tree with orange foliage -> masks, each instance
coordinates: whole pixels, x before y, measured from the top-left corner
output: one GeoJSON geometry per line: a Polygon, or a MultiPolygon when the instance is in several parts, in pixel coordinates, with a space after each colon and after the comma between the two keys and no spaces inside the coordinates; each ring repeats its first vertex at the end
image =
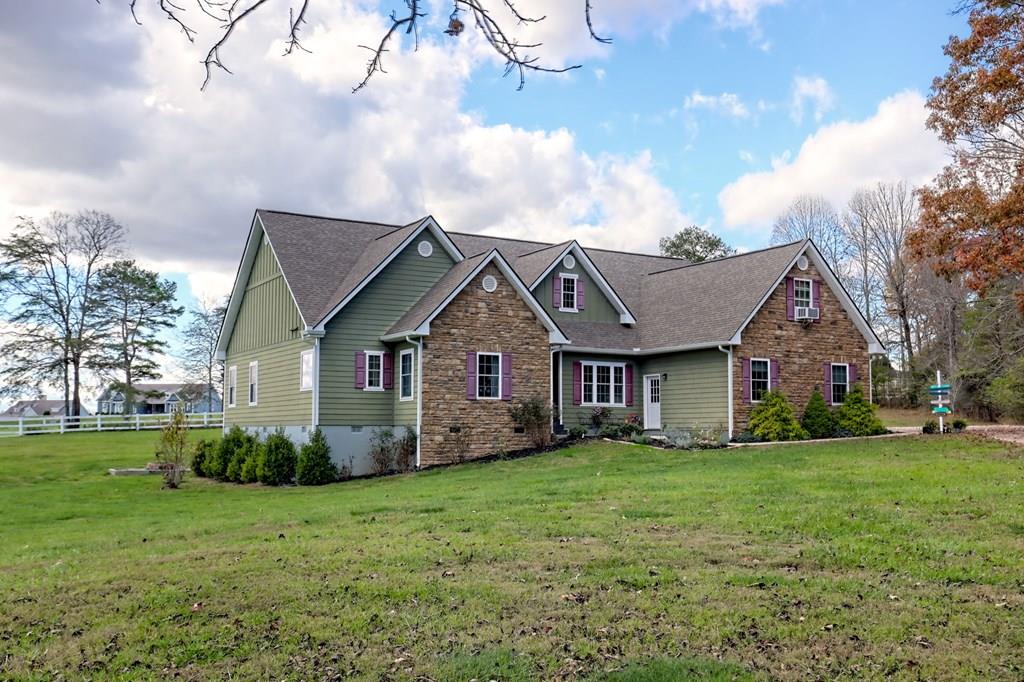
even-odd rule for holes
{"type": "Polygon", "coordinates": [[[952,59],[947,73],[934,81],[928,104],[931,111],[927,124],[950,146],[953,160],[931,184],[920,191],[921,225],[912,235],[909,243],[916,256],[932,259],[939,274],[965,274],[967,286],[983,294],[1003,279],[1017,280],[1017,301],[1024,312],[1024,119],[1024,0],[967,0],[959,9],[969,12],[970,35],[965,38],[951,37],[944,51],[952,59]]]}

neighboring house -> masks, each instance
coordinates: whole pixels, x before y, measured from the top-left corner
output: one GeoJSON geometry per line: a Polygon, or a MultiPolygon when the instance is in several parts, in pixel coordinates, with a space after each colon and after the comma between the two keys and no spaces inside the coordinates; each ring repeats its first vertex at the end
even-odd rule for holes
{"type": "MultiPolygon", "coordinates": [[[[31,417],[54,416],[66,416],[65,401],[59,400],[37,399],[39,400],[20,400],[0,414],[0,419],[9,420],[31,417]]],[[[90,413],[83,405],[81,409],[82,416],[90,416],[90,413]]]]}
{"type": "Polygon", "coordinates": [[[140,383],[133,386],[134,396],[133,404],[126,404],[123,386],[114,385],[105,389],[97,400],[97,413],[105,415],[148,414],[164,414],[180,409],[187,413],[221,412],[223,408],[221,398],[217,389],[208,392],[208,386],[203,384],[163,383],[140,383]]]}
{"type": "Polygon", "coordinates": [[[589,424],[595,407],[607,407],[616,421],[635,417],[651,432],[671,428],[718,428],[732,436],[745,428],[752,407],[769,388],[781,388],[800,410],[816,386],[834,403],[870,371],[869,356],[885,350],[812,242],[804,241],[697,264],[672,258],[584,248],[574,241],[552,244],[446,232],[430,217],[398,226],[257,210],[236,277],[218,347],[226,366],[226,426],[237,424],[262,433],[280,427],[301,442],[315,425],[325,432],[337,462],[352,460],[355,474],[367,472],[369,440],[378,428],[419,433],[417,465],[427,466],[529,446],[527,436],[510,420],[510,402],[536,396],[554,405],[557,429],[589,424]]]}

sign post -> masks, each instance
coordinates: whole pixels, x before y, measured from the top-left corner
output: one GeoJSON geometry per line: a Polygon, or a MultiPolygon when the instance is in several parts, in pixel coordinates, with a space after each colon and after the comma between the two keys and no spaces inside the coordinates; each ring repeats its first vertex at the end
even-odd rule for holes
{"type": "Polygon", "coordinates": [[[951,388],[950,384],[942,384],[941,371],[936,370],[936,384],[929,387],[929,393],[935,398],[930,402],[933,406],[932,410],[933,414],[937,414],[939,418],[939,433],[945,433],[944,426],[944,415],[951,414],[951,410],[948,405],[948,398],[951,388]]]}

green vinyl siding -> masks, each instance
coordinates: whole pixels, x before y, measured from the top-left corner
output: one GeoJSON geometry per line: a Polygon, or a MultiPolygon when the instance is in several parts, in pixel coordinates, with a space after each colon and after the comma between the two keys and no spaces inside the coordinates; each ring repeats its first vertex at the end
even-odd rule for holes
{"type": "Polygon", "coordinates": [[[304,350],[313,348],[313,341],[298,339],[275,345],[229,355],[226,367],[237,366],[237,381],[236,406],[232,408],[225,404],[226,422],[229,426],[236,424],[244,426],[291,426],[312,424],[312,391],[300,391],[300,354],[304,350]],[[249,406],[248,399],[249,362],[258,361],[257,405],[249,406]]]}
{"type": "Polygon", "coordinates": [[[355,389],[355,353],[359,350],[390,350],[379,338],[452,267],[453,261],[441,245],[429,233],[424,233],[402,252],[335,317],[326,326],[326,333],[321,343],[320,388],[320,423],[326,426],[357,425],[393,425],[395,421],[395,391],[372,392],[355,389]],[[417,244],[424,239],[433,244],[433,254],[425,259],[417,253],[417,244]]]}
{"type": "Polygon", "coordinates": [[[585,355],[562,352],[562,384],[561,388],[562,424],[567,428],[581,426],[588,428],[591,423],[591,415],[595,406],[573,405],[573,361],[589,362],[634,363],[634,401],[632,406],[620,407],[610,407],[612,421],[621,423],[630,415],[642,416],[642,397],[639,367],[634,359],[623,357],[592,355],[585,355]]]}
{"type": "MultiPolygon", "coordinates": [[[[695,427],[727,429],[728,423],[728,366],[727,355],[716,349],[711,349],[644,358],[640,367],[640,375],[655,374],[664,374],[661,386],[661,416],[663,429],[687,429],[695,427]]],[[[638,392],[637,405],[642,415],[643,405],[643,392],[638,392]]]]}
{"type": "Polygon", "coordinates": [[[416,345],[409,343],[400,343],[394,347],[394,425],[399,426],[415,427],[417,422],[418,388],[418,372],[416,352],[416,345]],[[401,351],[412,349],[412,400],[400,400],[401,376],[401,351]]]}
{"type": "Polygon", "coordinates": [[[228,346],[225,367],[237,366],[236,407],[228,407],[225,400],[226,423],[247,426],[281,426],[310,425],[312,421],[312,391],[299,391],[301,350],[314,348],[311,340],[301,338],[302,322],[272,250],[265,241],[258,248],[228,346]],[[248,405],[249,364],[252,360],[258,362],[257,405],[248,405]]]}
{"type": "Polygon", "coordinates": [[[538,300],[549,314],[558,322],[565,321],[611,322],[618,324],[620,320],[619,314],[608,300],[595,282],[584,270],[581,264],[577,262],[576,268],[569,270],[559,267],[544,277],[533,291],[538,300]],[[563,272],[578,275],[578,281],[583,283],[585,295],[585,309],[576,313],[558,311],[553,304],[553,280],[556,275],[563,272]]]}

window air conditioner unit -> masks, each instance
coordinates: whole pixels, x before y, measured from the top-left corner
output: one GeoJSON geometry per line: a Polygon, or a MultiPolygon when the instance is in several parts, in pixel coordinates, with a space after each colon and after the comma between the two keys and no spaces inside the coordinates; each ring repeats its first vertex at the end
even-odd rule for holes
{"type": "Polygon", "coordinates": [[[795,310],[795,316],[797,320],[815,320],[819,319],[819,309],[812,307],[797,307],[795,310]]]}

